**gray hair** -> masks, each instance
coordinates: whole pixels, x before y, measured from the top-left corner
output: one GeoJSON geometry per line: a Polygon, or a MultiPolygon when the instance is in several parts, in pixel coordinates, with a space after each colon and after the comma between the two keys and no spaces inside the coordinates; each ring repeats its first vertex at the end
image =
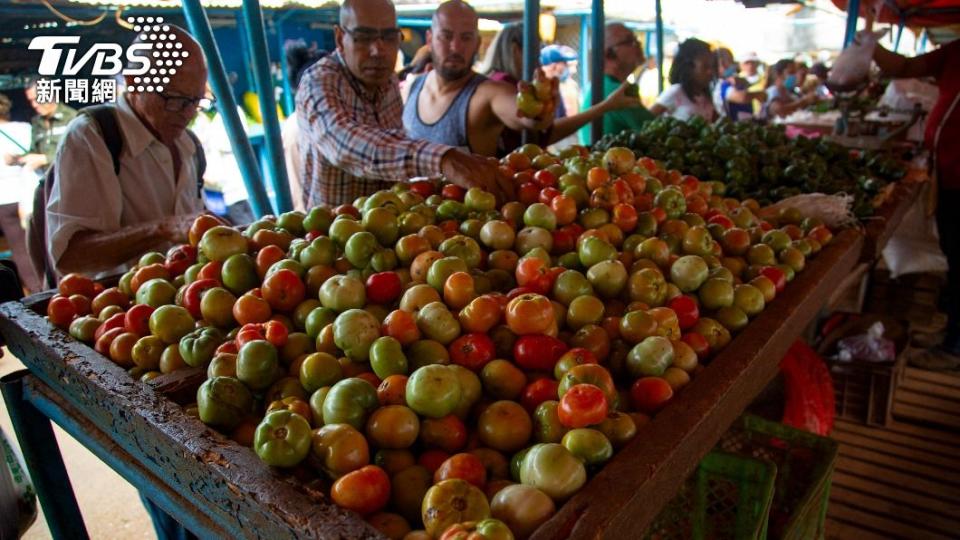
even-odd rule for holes
{"type": "Polygon", "coordinates": [[[522,24],[518,22],[511,22],[503,25],[487,50],[479,69],[480,73],[487,75],[496,72],[506,72],[518,80],[522,79],[522,66],[515,66],[512,45],[515,43],[522,48],[523,32],[522,24]]]}

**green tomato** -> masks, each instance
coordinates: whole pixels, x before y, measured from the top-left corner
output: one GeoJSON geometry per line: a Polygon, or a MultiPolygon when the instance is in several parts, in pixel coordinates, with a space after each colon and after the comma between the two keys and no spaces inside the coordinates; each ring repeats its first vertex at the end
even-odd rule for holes
{"type": "Polygon", "coordinates": [[[237,426],[251,410],[253,405],[253,397],[248,388],[237,379],[228,377],[213,377],[203,382],[197,392],[197,406],[200,419],[206,424],[229,430],[237,426]]]}
{"type": "Polygon", "coordinates": [[[237,358],[237,378],[253,390],[262,390],[267,388],[273,383],[278,371],[278,352],[274,345],[264,340],[255,340],[244,344],[240,349],[237,358]]]}
{"type": "Polygon", "coordinates": [[[379,406],[379,402],[375,388],[365,380],[356,378],[348,378],[335,383],[323,399],[322,410],[323,421],[326,425],[339,423],[348,424],[359,430],[363,430],[369,414],[379,406]]]}
{"type": "Polygon", "coordinates": [[[626,363],[627,371],[632,377],[637,378],[648,376],[661,376],[672,363],[674,356],[673,346],[667,338],[660,336],[652,336],[646,338],[631,349],[627,356],[626,363]]]}
{"type": "Polygon", "coordinates": [[[460,402],[462,393],[459,379],[456,373],[447,366],[439,365],[429,365],[416,370],[408,379],[405,391],[405,396],[408,406],[420,415],[432,418],[441,418],[454,412],[460,402]]]}
{"type": "Polygon", "coordinates": [[[323,387],[330,386],[343,379],[343,372],[342,367],[335,357],[327,353],[317,352],[308,355],[300,365],[299,376],[299,381],[302,387],[308,392],[314,392],[323,387]]]}
{"type": "Polygon", "coordinates": [[[371,367],[379,379],[383,379],[391,375],[398,374],[405,375],[407,372],[408,363],[400,342],[395,338],[388,336],[383,336],[376,339],[371,346],[369,355],[371,367]]]}
{"type": "Polygon", "coordinates": [[[301,462],[307,455],[311,447],[311,431],[309,422],[301,416],[288,410],[277,410],[267,414],[257,428],[254,437],[254,448],[260,459],[269,465],[279,467],[292,467],[301,462]]]}
{"type": "Polygon", "coordinates": [[[559,402],[555,400],[548,400],[541,403],[534,412],[533,419],[533,430],[535,440],[539,443],[560,443],[568,429],[559,421],[558,410],[559,402]]]}
{"type": "Polygon", "coordinates": [[[365,362],[369,359],[370,348],[373,343],[380,335],[380,325],[378,320],[369,312],[359,309],[349,309],[338,316],[333,324],[334,340],[336,346],[344,352],[348,358],[354,361],[365,362]]]}
{"type": "Polygon", "coordinates": [[[561,444],[575,456],[588,465],[599,465],[609,460],[613,453],[613,447],[611,443],[603,433],[595,429],[585,428],[579,428],[568,431],[563,437],[561,444]]]}
{"type": "Polygon", "coordinates": [[[211,327],[197,329],[184,336],[180,341],[178,346],[180,354],[186,364],[192,367],[203,367],[212,359],[216,350],[224,340],[224,335],[218,328],[211,327]]]}
{"type": "Polygon", "coordinates": [[[565,500],[581,488],[587,480],[586,470],[582,461],[575,456],[561,444],[551,443],[543,443],[532,446],[526,455],[520,468],[520,479],[523,484],[530,485],[539,489],[556,501],[565,500]]]}

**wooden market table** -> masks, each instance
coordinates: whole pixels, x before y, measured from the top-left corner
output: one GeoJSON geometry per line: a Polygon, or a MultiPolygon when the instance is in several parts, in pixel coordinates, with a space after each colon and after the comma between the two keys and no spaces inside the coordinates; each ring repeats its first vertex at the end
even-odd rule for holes
{"type": "MultiPolygon", "coordinates": [[[[48,323],[42,315],[48,295],[37,295],[22,302],[0,304],[0,332],[11,350],[29,369],[4,378],[3,391],[50,527],[56,537],[86,537],[85,531],[47,418],[52,419],[159,506],[201,537],[264,538],[378,538],[376,530],[353,514],[334,505],[323,492],[264,465],[254,453],[204,425],[153,385],[132,379],[125,370],[48,323]]],[[[831,292],[860,259],[864,236],[853,229],[841,231],[792,283],[721,352],[669,405],[638,431],[635,438],[533,535],[533,539],[578,538],[638,538],[722,434],[775,376],[784,353],[823,306],[831,292]]]]}

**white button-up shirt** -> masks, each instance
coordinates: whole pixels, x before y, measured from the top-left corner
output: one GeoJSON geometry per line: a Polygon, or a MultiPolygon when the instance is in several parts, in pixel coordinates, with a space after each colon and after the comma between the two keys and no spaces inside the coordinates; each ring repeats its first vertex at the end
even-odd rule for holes
{"type": "Polygon", "coordinates": [[[123,140],[119,175],[115,174],[112,158],[94,119],[80,114],[71,123],[59,146],[55,162],[55,182],[48,201],[46,220],[47,246],[51,260],[58,264],[72,237],[80,231],[114,232],[123,228],[180,214],[196,214],[204,208],[197,187],[196,147],[188,134],[183,133],[175,142],[181,158],[181,166],[177,179],[173,178],[173,154],[144,125],[132,110],[124,97],[119,97],[116,109],[119,129],[123,140]]]}

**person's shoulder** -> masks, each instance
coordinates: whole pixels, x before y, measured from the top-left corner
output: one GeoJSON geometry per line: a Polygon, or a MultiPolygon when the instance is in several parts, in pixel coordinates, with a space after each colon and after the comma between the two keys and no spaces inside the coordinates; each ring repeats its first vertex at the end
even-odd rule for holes
{"type": "Polygon", "coordinates": [[[63,142],[64,145],[70,144],[72,141],[84,139],[99,134],[99,130],[94,119],[89,114],[84,114],[76,113],[71,120],[67,123],[65,135],[63,142]]]}

